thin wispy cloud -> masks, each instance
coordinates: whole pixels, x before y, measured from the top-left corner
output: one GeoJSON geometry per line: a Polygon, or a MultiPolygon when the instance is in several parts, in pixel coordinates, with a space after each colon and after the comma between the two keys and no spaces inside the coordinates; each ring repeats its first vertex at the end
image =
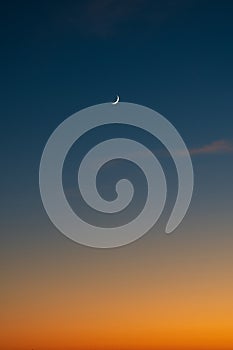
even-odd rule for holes
{"type": "Polygon", "coordinates": [[[227,140],[223,140],[218,140],[214,141],[211,143],[197,148],[193,148],[189,149],[190,154],[194,156],[197,155],[209,155],[220,154],[233,153],[233,143],[227,140]]]}
{"type": "MultiPolygon", "coordinates": [[[[191,157],[198,156],[218,155],[227,154],[233,154],[233,142],[227,140],[221,139],[223,140],[217,140],[203,146],[194,148],[189,148],[188,150],[191,157]]],[[[149,154],[147,151],[141,150],[142,151],[128,152],[127,155],[133,162],[137,159],[150,160],[149,154]]],[[[171,156],[169,152],[163,149],[159,148],[151,150],[156,156],[162,158],[171,156]]],[[[174,150],[174,155],[178,156],[183,157],[187,156],[187,153],[182,150],[174,150]]],[[[95,170],[95,162],[90,160],[89,164],[90,168],[90,172],[95,170]]],[[[106,162],[105,167],[111,167],[111,168],[115,167],[115,162],[108,162],[108,165],[106,162]]],[[[104,158],[102,158],[103,164],[104,162],[104,158]]]]}
{"type": "Polygon", "coordinates": [[[82,17],[79,23],[84,30],[85,27],[86,34],[93,34],[96,36],[105,37],[113,34],[119,26],[121,26],[126,22],[135,17],[138,18],[140,12],[145,6],[148,1],[136,0],[117,0],[104,0],[100,1],[96,0],[86,1],[86,5],[83,9],[82,17]]]}
{"type": "Polygon", "coordinates": [[[134,32],[138,27],[140,32],[140,30],[151,29],[155,27],[158,28],[162,23],[166,23],[171,17],[175,16],[181,12],[187,10],[195,4],[195,0],[165,0],[162,2],[155,0],[87,0],[83,2],[75,2],[65,7],[63,12],[63,7],[61,7],[60,12],[61,23],[63,27],[67,29],[67,27],[84,35],[90,37],[104,38],[116,36],[123,33],[134,32]]]}

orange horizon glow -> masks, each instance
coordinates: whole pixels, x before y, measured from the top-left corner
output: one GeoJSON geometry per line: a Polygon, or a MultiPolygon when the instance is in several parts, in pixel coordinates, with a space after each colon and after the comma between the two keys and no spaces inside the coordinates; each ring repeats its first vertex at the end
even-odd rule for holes
{"type": "Polygon", "coordinates": [[[178,244],[176,235],[168,239],[160,240],[152,247],[143,241],[122,250],[105,252],[93,250],[77,254],[77,247],[72,245],[68,255],[60,252],[53,256],[48,254],[44,261],[40,259],[9,268],[8,275],[15,277],[11,281],[11,287],[6,290],[0,316],[1,323],[0,350],[116,350],[184,350],[218,350],[233,349],[233,297],[232,256],[230,245],[219,241],[209,245],[196,241],[190,245],[188,237],[183,237],[182,245],[178,244]],[[79,255],[80,261],[76,260],[79,255]]]}

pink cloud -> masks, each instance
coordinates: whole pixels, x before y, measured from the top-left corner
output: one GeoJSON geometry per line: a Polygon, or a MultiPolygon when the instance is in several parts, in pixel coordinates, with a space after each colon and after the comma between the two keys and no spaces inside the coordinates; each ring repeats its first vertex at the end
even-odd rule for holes
{"type": "Polygon", "coordinates": [[[198,148],[191,148],[189,151],[191,155],[203,155],[212,154],[229,153],[233,153],[233,143],[227,140],[218,140],[211,143],[198,148]]]}

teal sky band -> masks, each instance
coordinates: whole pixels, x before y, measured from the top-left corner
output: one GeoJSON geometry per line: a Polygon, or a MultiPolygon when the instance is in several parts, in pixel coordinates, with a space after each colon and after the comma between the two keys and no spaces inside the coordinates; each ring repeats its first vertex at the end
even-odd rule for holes
{"type": "Polygon", "coordinates": [[[115,105],[108,103],[92,106],[75,113],[58,126],[49,138],[42,155],[39,174],[40,193],[44,207],[51,221],[61,232],[74,241],[88,246],[100,248],[109,248],[121,246],[132,242],[141,237],[153,227],[162,212],[166,198],[166,179],[161,166],[154,154],[143,145],[133,140],[119,138],[105,141],[92,148],[85,156],[80,166],[78,177],[78,184],[82,195],[89,205],[103,212],[116,212],[127,206],[132,198],[133,188],[127,179],[121,179],[116,186],[118,196],[115,201],[109,202],[100,197],[96,189],[95,178],[98,171],[105,162],[117,158],[129,159],[137,164],[143,170],[148,182],[148,196],[145,206],[140,214],[133,220],[125,225],[115,228],[103,228],[90,225],[79,218],[74,212],[67,201],[62,184],[62,172],[64,161],[69,150],[75,141],[86,132],[96,127],[112,123],[117,123],[135,126],[148,132],[162,142],[169,152],[175,164],[178,177],[178,192],[174,207],[166,227],[166,233],[170,233],[180,224],[186,213],[192,197],[193,187],[193,169],[191,159],[187,147],[175,127],[163,116],[150,108],[130,103],[120,102],[115,105]],[[90,177],[90,164],[95,170],[90,177]]]}

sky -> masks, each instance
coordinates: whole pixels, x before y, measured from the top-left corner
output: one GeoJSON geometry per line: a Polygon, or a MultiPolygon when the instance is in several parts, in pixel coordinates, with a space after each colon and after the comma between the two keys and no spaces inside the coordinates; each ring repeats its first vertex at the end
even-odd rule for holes
{"type": "MultiPolygon", "coordinates": [[[[1,279],[0,350],[99,350],[125,350],[132,349],[165,350],[188,349],[192,350],[233,349],[233,237],[232,233],[233,179],[233,5],[232,1],[158,0],[151,1],[133,0],[88,0],[84,1],[3,2],[1,12],[1,54],[0,58],[1,88],[1,124],[3,132],[1,138],[1,188],[0,273],[1,279]],[[114,249],[94,249],[74,243],[59,232],[50,221],[42,205],[39,189],[39,164],[44,147],[53,130],[70,115],[86,107],[115,100],[117,94],[123,102],[132,102],[152,108],[166,117],[182,135],[192,157],[195,183],[192,202],[185,218],[172,235],[163,234],[174,200],[176,180],[174,168],[168,157],[160,157],[170,186],[165,210],[156,225],[144,237],[129,245],[114,249]]],[[[67,160],[66,179],[67,193],[75,188],[73,170],[67,160]]],[[[150,142],[145,134],[142,140],[150,142]]]]}

